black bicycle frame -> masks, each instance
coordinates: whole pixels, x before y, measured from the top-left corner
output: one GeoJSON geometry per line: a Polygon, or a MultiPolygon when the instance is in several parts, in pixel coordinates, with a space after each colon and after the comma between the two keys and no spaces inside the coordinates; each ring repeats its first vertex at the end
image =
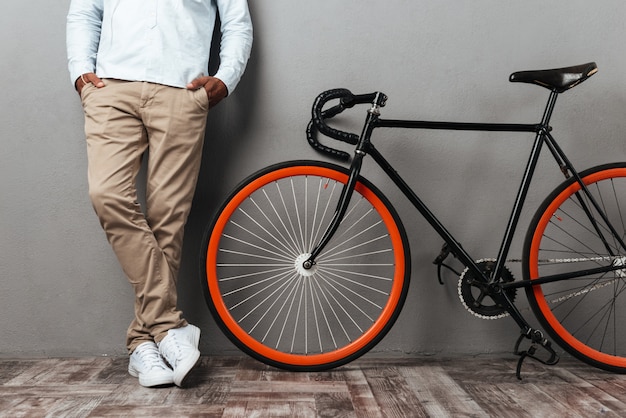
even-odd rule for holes
{"type": "MultiPolygon", "coordinates": [[[[589,199],[592,205],[601,215],[615,237],[619,237],[598,204],[588,191],[582,180],[550,133],[551,129],[549,124],[559,92],[551,91],[541,122],[537,124],[436,122],[430,121],[394,120],[380,118],[378,98],[368,113],[362,133],[357,144],[350,170],[349,180],[344,187],[333,219],[329,227],[305,264],[309,268],[337,229],[345,213],[361,169],[363,157],[369,154],[448,245],[452,253],[477,277],[481,277],[487,285],[492,285],[502,273],[505,263],[530,185],[544,144],[546,144],[566,178],[573,175],[580,185],[582,191],[589,199]],[[450,130],[496,132],[534,132],[536,135],[515,201],[508,222],[491,277],[487,277],[474,260],[376,148],[370,140],[375,128],[394,128],[436,130],[450,130]]],[[[494,292],[492,297],[506,309],[523,330],[528,331],[530,327],[504,291],[494,292]]],[[[513,287],[526,287],[532,285],[572,278],[571,274],[566,273],[532,280],[520,280],[515,282],[497,285],[502,289],[513,287]]],[[[623,266],[609,266],[598,268],[596,272],[606,272],[623,268],[623,266]]],[[[626,249],[624,242],[620,239],[620,245],[626,249]]],[[[596,231],[603,237],[596,224],[596,231]]]]}

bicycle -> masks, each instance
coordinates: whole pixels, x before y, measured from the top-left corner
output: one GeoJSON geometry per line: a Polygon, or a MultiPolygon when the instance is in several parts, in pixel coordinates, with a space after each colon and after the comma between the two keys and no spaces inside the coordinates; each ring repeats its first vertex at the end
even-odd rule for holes
{"type": "Polygon", "coordinates": [[[380,92],[356,95],[345,89],[327,90],[313,102],[312,117],[306,131],[309,144],[322,153],[350,163],[349,167],[313,160],[288,161],[264,168],[244,180],[226,200],[206,232],[202,255],[202,276],[206,301],[219,327],[238,348],[268,365],[295,371],[320,371],[343,365],[361,356],[377,344],[392,327],[405,301],[410,278],[411,259],[406,233],[399,216],[383,193],[360,173],[363,159],[370,155],[446,243],[435,261],[440,272],[450,254],[466,267],[459,277],[458,292],[465,306],[484,319],[510,316],[522,330],[513,350],[518,357],[517,377],[526,357],[552,365],[558,362],[559,356],[541,330],[532,328],[515,305],[516,290],[523,288],[539,324],[559,346],[577,358],[593,366],[613,372],[626,373],[626,332],[620,332],[626,306],[622,301],[626,296],[626,247],[622,205],[626,197],[626,162],[604,164],[577,172],[553,136],[550,121],[558,96],[598,72],[594,62],[565,68],[514,72],[509,81],[539,85],[551,91],[540,122],[535,124],[441,122],[383,119],[380,115],[388,97],[380,92]],[[371,138],[375,128],[515,132],[534,133],[535,138],[496,259],[474,260],[374,146],[371,138]],[[522,279],[515,279],[505,264],[542,148],[548,148],[565,179],[542,203],[528,227],[522,254],[522,279]],[[358,104],[369,104],[361,135],[332,128],[325,121],[358,104]],[[354,145],[354,155],[321,144],[316,133],[354,145]],[[326,109],[326,103],[335,100],[340,103],[326,109]]]}

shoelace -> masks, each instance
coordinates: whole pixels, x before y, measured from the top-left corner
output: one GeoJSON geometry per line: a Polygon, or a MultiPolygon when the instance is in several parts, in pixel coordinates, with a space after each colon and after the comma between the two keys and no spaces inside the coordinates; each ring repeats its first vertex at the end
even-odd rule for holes
{"type": "Polygon", "coordinates": [[[141,362],[145,365],[150,369],[157,368],[162,369],[166,369],[160,357],[160,353],[156,347],[146,344],[146,347],[141,347],[137,350],[137,354],[141,362]]]}
{"type": "Polygon", "coordinates": [[[173,361],[177,362],[183,358],[183,353],[181,348],[180,343],[174,335],[170,335],[165,339],[161,342],[162,348],[162,353],[173,353],[175,357],[174,359],[166,358],[166,360],[173,366],[176,364],[171,364],[173,361]]]}

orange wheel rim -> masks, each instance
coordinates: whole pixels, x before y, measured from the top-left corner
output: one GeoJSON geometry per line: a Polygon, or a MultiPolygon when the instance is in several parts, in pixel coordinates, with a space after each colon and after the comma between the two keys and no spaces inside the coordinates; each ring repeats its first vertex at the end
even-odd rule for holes
{"type": "MultiPolygon", "coordinates": [[[[267,347],[252,337],[241,328],[230,313],[223,300],[219,289],[216,269],[219,239],[231,215],[236,209],[250,194],[266,184],[287,177],[299,175],[315,175],[332,179],[343,183],[347,182],[348,175],[329,168],[314,166],[294,166],[275,170],[260,177],[249,183],[234,196],[225,207],[212,230],[207,251],[206,268],[208,289],[214,306],[224,324],[237,339],[247,347],[266,358],[280,363],[307,366],[312,366],[332,363],[343,359],[352,355],[360,350],[376,338],[392,318],[400,300],[404,286],[405,264],[404,251],[395,251],[394,263],[397,267],[394,274],[393,283],[387,303],[371,327],[358,338],[347,345],[336,350],[317,354],[304,355],[287,353],[267,347]]],[[[358,182],[355,188],[362,195],[377,209],[388,229],[393,248],[398,249],[404,248],[400,232],[392,215],[378,196],[362,183],[358,182]]]]}

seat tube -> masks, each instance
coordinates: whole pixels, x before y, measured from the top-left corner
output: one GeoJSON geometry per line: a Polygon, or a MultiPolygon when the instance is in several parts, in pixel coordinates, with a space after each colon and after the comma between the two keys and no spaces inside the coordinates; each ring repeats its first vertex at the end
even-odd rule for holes
{"type": "Polygon", "coordinates": [[[555,104],[559,94],[555,91],[551,91],[534,143],[520,186],[505,232],[496,261],[496,265],[493,276],[490,279],[491,283],[501,275],[513,238],[521,213],[539,157],[543,143],[550,129],[549,124],[555,104]]]}

